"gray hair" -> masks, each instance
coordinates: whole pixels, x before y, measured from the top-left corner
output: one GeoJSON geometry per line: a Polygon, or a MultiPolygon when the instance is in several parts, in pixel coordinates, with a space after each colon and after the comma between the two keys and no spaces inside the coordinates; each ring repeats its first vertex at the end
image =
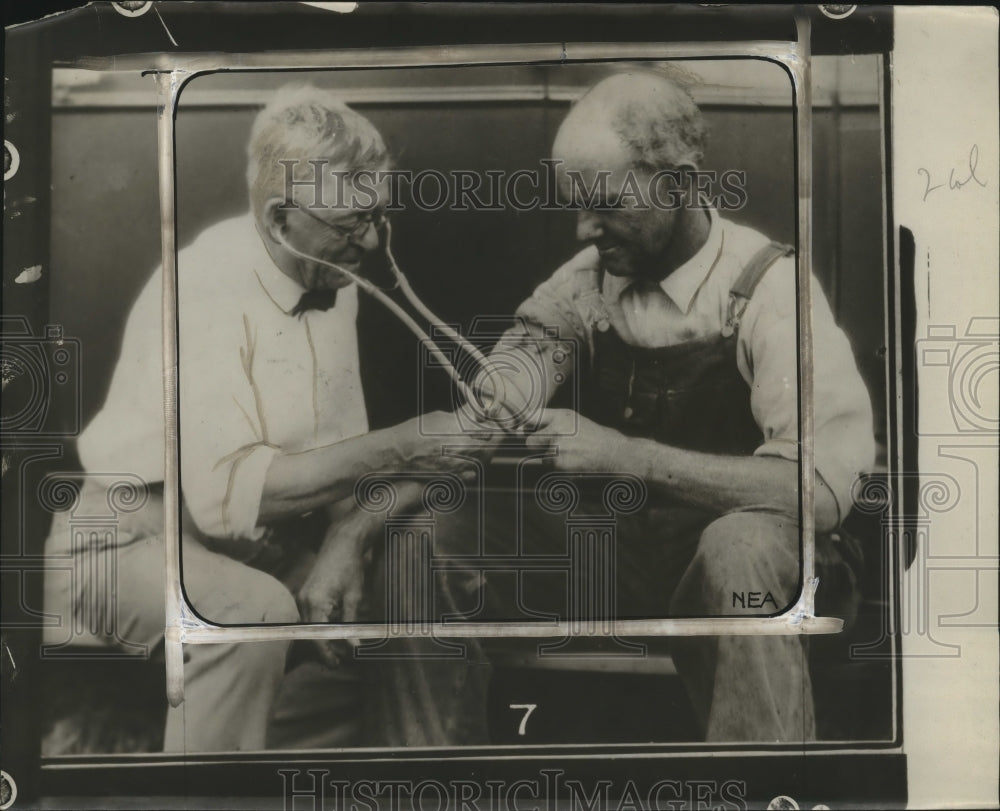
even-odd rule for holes
{"type": "Polygon", "coordinates": [[[285,168],[279,160],[297,160],[293,175],[296,180],[312,179],[314,169],[306,161],[325,158],[335,167],[345,170],[349,177],[358,171],[381,169],[388,161],[388,153],[382,137],[368,119],[346,106],[333,92],[308,85],[290,85],[280,88],[257,116],[253,124],[248,146],[247,181],[253,212],[259,215],[267,201],[273,197],[285,197],[285,168]]]}

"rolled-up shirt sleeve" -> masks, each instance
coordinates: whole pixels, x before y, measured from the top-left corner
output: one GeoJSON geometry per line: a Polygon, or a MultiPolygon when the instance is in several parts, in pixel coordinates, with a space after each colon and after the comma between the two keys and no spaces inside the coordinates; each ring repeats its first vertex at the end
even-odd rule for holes
{"type": "MultiPolygon", "coordinates": [[[[837,503],[841,521],[852,508],[852,489],[858,476],[872,469],[875,456],[872,407],[868,391],[859,372],[848,338],[837,325],[820,285],[814,280],[812,287],[813,311],[813,363],[814,451],[816,473],[831,490],[837,503]]],[[[778,261],[764,277],[745,311],[740,330],[738,357],[740,368],[751,387],[751,408],[764,437],[754,455],[779,457],[797,461],[799,446],[798,413],[798,336],[793,258],[778,261]]]]}
{"type": "Polygon", "coordinates": [[[497,363],[500,375],[507,380],[507,391],[514,394],[520,412],[528,418],[549,402],[556,390],[568,380],[589,348],[589,308],[598,293],[594,283],[595,277],[589,252],[585,251],[561,267],[548,279],[540,284],[516,310],[516,316],[520,323],[507,332],[493,351],[494,359],[506,352],[506,362],[497,363]],[[513,361],[512,353],[526,353],[527,359],[521,362],[513,361]],[[538,369],[536,374],[529,373],[531,369],[538,369]]]}
{"type": "Polygon", "coordinates": [[[590,294],[597,294],[588,255],[586,250],[561,267],[548,279],[535,288],[531,296],[519,305],[515,314],[526,321],[539,327],[554,328],[560,339],[574,339],[583,343],[587,342],[588,330],[586,324],[586,297],[590,294]]]}
{"type": "Polygon", "coordinates": [[[186,506],[199,529],[208,536],[257,540],[265,533],[258,524],[260,505],[268,468],[280,449],[269,442],[268,429],[253,374],[255,343],[254,326],[245,318],[207,318],[203,307],[182,299],[179,305],[181,331],[179,360],[181,485],[186,506]],[[207,342],[227,349],[223,351],[204,351],[207,342]]]}

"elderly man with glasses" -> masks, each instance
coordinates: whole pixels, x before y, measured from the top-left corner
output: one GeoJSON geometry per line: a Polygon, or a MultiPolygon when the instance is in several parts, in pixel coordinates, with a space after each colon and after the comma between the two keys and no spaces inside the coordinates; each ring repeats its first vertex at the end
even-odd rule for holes
{"type": "MultiPolygon", "coordinates": [[[[183,501],[182,580],[189,603],[205,619],[218,624],[285,624],[306,621],[356,618],[364,574],[360,543],[376,529],[376,517],[353,509],[355,481],[371,471],[401,470],[458,471],[470,462],[441,456],[440,443],[422,436],[415,419],[394,428],[369,431],[360,374],[356,323],[358,292],[350,277],[380,242],[382,188],[357,182],[363,174],[388,167],[385,142],[370,122],[325,91],[302,87],[282,89],[256,118],[249,141],[247,179],[252,211],[209,227],[178,254],[180,469],[183,501]],[[303,543],[311,521],[315,543],[303,543]],[[301,180],[322,177],[321,185],[301,180]]],[[[108,481],[121,474],[142,477],[151,491],[142,509],[121,515],[113,541],[80,540],[70,526],[73,511],[57,514],[47,544],[46,609],[68,622],[103,629],[87,642],[101,648],[156,647],[164,635],[164,551],[162,486],[164,465],[161,309],[162,272],[156,271],[133,306],[105,405],[77,439],[86,478],[74,511],[87,514],[108,504],[108,481]],[[96,603],[112,612],[101,623],[88,623],[83,614],[96,603]],[[55,564],[69,560],[80,576],[70,577],[55,564]],[[116,573],[113,584],[98,575],[101,570],[116,573]]],[[[185,648],[185,703],[167,711],[164,749],[194,751],[264,749],[269,721],[286,667],[287,640],[262,643],[196,645],[185,648]]],[[[449,419],[445,414],[423,416],[425,431],[430,421],[449,419]]]]}

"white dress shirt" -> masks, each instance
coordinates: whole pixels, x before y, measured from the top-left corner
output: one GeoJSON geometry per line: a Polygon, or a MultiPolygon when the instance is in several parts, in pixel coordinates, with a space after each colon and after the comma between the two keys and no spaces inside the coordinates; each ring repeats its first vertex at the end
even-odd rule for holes
{"type": "MultiPolygon", "coordinates": [[[[730,290],[751,258],[770,241],[754,229],[731,223],[709,209],[711,224],[709,237],[698,253],[660,282],[635,282],[605,273],[602,291],[597,291],[599,258],[596,247],[587,247],[559,269],[520,306],[517,313],[533,323],[559,328],[559,336],[573,338],[592,348],[592,332],[602,320],[611,323],[627,343],[639,347],[658,348],[719,334],[727,317],[730,290]]],[[[740,373],[751,389],[751,411],[765,438],[754,454],[798,460],[797,307],[794,256],[779,259],[764,275],[744,313],[738,331],[736,361],[740,373]]],[[[819,283],[812,284],[813,303],[815,454],[817,473],[834,493],[842,519],[851,508],[851,488],[858,474],[872,468],[875,452],[871,403],[846,336],[838,327],[819,283]]]]}
{"type": "MultiPolygon", "coordinates": [[[[295,318],[289,314],[305,290],[273,264],[249,214],[212,225],[178,254],[179,412],[181,487],[186,505],[200,530],[209,536],[254,539],[263,535],[257,521],[267,469],[276,453],[301,451],[365,433],[368,427],[360,376],[356,327],[357,289],[354,285],[339,290],[336,305],[328,311],[311,310],[295,318]]],[[[77,440],[80,457],[87,472],[129,472],[153,484],[164,479],[164,432],[162,366],[161,269],[156,270],[131,310],[109,393],[103,407],[77,440]]]]}

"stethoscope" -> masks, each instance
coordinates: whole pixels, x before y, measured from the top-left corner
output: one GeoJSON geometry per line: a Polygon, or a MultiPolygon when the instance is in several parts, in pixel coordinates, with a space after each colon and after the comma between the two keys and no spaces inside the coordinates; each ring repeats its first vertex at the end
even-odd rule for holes
{"type": "MultiPolygon", "coordinates": [[[[475,345],[436,316],[417,295],[397,263],[391,247],[392,225],[387,219],[379,230],[384,233],[383,248],[396,284],[389,288],[382,288],[354,272],[336,263],[307,253],[291,245],[285,237],[283,228],[273,232],[276,239],[288,252],[299,259],[320,264],[338,271],[392,312],[429,350],[435,359],[449,375],[479,421],[493,423],[507,433],[516,434],[521,414],[503,395],[504,386],[509,385],[517,389],[515,382],[500,375],[495,366],[475,345]],[[440,347],[410,314],[385,293],[399,289],[413,308],[442,334],[457,344],[472,357],[476,364],[476,372],[471,383],[465,380],[440,347]],[[484,395],[493,401],[488,405],[484,403],[484,395]],[[499,416],[505,411],[509,414],[508,419],[499,416]],[[487,393],[487,384],[491,387],[487,393]]],[[[518,388],[521,402],[527,404],[528,400],[518,388]]]]}

